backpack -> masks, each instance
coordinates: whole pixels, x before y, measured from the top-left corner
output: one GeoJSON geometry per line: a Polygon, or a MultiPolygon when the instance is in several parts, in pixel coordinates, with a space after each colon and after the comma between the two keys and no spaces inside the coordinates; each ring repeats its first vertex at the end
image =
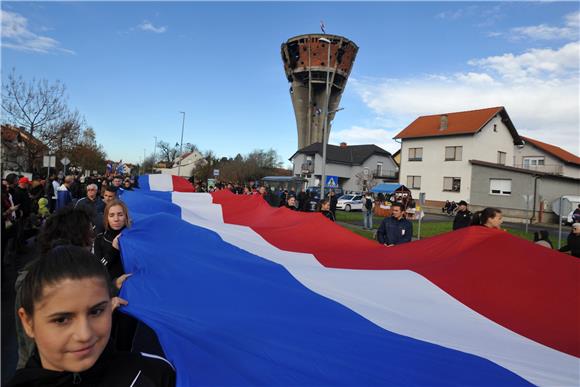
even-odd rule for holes
{"type": "Polygon", "coordinates": [[[371,210],[372,208],[372,200],[368,198],[366,198],[365,201],[365,207],[367,210],[371,210]]]}

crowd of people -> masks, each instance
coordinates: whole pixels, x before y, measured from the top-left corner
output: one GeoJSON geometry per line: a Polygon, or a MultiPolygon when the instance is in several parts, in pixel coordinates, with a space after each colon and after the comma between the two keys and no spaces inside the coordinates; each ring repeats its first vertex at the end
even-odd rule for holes
{"type": "Polygon", "coordinates": [[[61,179],[54,175],[46,179],[35,176],[31,178],[9,174],[2,182],[2,266],[14,264],[13,257],[22,252],[30,239],[35,241],[37,256],[19,271],[15,283],[16,330],[18,351],[17,371],[7,386],[48,386],[81,384],[100,386],[127,385],[175,386],[175,373],[170,363],[162,358],[163,352],[154,333],[147,327],[128,315],[118,312],[118,308],[128,303],[117,295],[124,282],[131,274],[124,272],[119,249],[119,239],[124,229],[130,226],[129,210],[120,197],[124,191],[133,189],[135,180],[119,176],[95,177],[66,176],[61,179]],[[148,350],[156,356],[150,357],[134,349],[148,350]]]}

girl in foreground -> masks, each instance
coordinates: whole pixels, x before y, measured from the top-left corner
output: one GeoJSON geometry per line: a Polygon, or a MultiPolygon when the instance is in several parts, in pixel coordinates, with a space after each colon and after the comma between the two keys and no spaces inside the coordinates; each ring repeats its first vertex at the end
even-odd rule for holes
{"type": "Polygon", "coordinates": [[[97,258],[81,247],[68,245],[56,247],[43,258],[33,263],[22,285],[21,294],[21,305],[18,314],[27,335],[35,341],[36,347],[25,368],[18,370],[7,386],[67,386],[72,385],[111,386],[157,386],[162,387],[175,385],[175,373],[169,362],[162,358],[139,353],[116,352],[109,343],[112,314],[110,281],[107,270],[97,258]]]}

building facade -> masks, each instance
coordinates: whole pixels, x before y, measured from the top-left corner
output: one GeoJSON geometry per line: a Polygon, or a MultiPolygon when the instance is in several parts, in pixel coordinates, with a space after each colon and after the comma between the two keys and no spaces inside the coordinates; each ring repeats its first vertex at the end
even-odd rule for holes
{"type": "Polygon", "coordinates": [[[203,157],[201,153],[197,151],[193,151],[184,154],[176,159],[173,164],[171,168],[159,168],[155,169],[162,174],[177,175],[188,178],[192,176],[195,169],[208,163],[203,157]]]}
{"type": "Polygon", "coordinates": [[[501,208],[505,216],[512,218],[529,219],[533,221],[550,221],[555,218],[549,203],[563,195],[580,195],[580,158],[558,147],[533,139],[519,136],[504,107],[496,107],[485,109],[419,117],[394,138],[401,140],[400,182],[412,190],[414,197],[420,192],[425,192],[427,206],[440,207],[446,201],[466,200],[475,210],[489,206],[501,208]]]}
{"type": "Polygon", "coordinates": [[[510,166],[514,166],[514,146],[522,145],[522,141],[503,107],[467,112],[462,112],[420,117],[412,123],[394,138],[401,139],[400,182],[412,190],[414,198],[421,192],[425,192],[427,201],[435,205],[443,204],[446,200],[457,202],[463,200],[470,202],[472,171],[470,160],[480,160],[510,166]]]}
{"type": "MultiPolygon", "coordinates": [[[[398,168],[390,153],[375,145],[359,145],[349,146],[344,142],[339,146],[327,145],[326,176],[338,176],[338,185],[345,191],[361,192],[370,188],[377,183],[397,181],[398,168]]],[[[322,171],[322,143],[315,143],[296,152],[290,159],[293,164],[293,172],[294,176],[306,178],[308,187],[320,186],[322,171]]]]}

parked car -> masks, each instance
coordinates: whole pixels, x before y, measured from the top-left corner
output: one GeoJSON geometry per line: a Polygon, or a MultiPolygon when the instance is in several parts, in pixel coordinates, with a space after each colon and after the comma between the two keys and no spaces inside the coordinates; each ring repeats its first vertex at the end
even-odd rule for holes
{"type": "Polygon", "coordinates": [[[337,209],[340,209],[349,212],[353,210],[361,210],[362,212],[363,206],[363,195],[344,195],[340,197],[339,196],[337,204],[337,209]]]}

